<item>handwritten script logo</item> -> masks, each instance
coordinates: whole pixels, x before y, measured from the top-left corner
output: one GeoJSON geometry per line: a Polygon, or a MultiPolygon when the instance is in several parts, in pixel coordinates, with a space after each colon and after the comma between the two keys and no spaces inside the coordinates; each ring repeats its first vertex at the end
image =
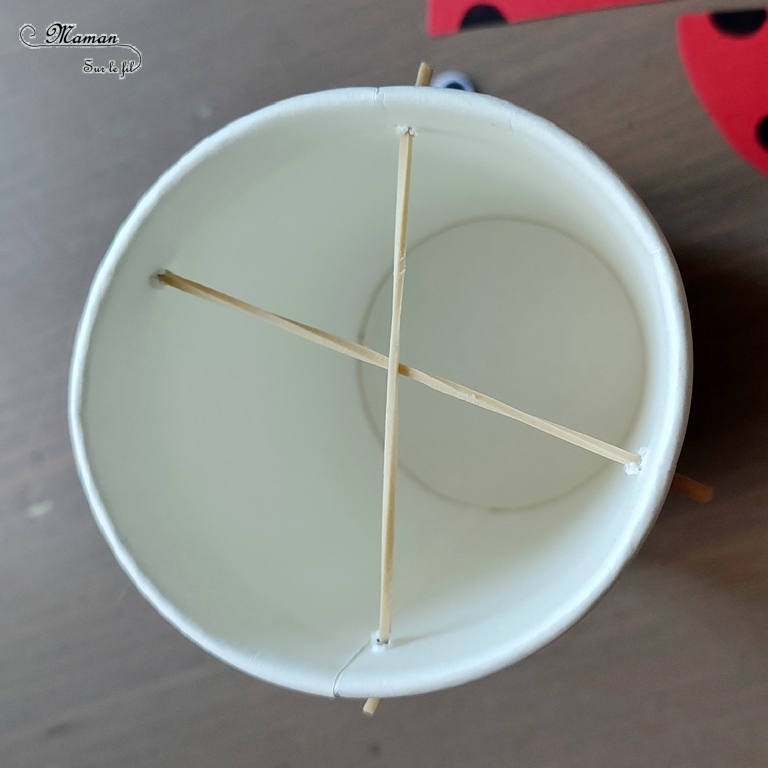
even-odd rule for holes
{"type": "Polygon", "coordinates": [[[121,80],[141,67],[142,61],[142,54],[135,46],[125,43],[121,43],[118,36],[114,34],[81,34],[76,31],[77,25],[58,22],[54,22],[46,28],[44,42],[32,42],[37,36],[37,32],[33,24],[26,24],[20,28],[19,35],[21,41],[27,48],[36,49],[59,47],[80,48],[101,48],[126,49],[136,56],[121,60],[118,64],[116,59],[110,59],[107,64],[95,64],[93,58],[85,58],[82,71],[86,73],[102,74],[107,73],[117,74],[121,80]]]}

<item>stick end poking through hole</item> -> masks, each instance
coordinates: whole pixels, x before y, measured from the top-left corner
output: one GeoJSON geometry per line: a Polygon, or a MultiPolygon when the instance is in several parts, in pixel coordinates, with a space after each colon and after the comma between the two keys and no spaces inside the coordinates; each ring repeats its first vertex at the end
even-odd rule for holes
{"type": "Polygon", "coordinates": [[[421,62],[418,72],[416,82],[416,86],[429,86],[433,76],[433,67],[426,62],[421,62]]]}
{"type": "Polygon", "coordinates": [[[154,288],[162,288],[163,286],[172,284],[169,278],[172,273],[165,269],[160,269],[149,277],[150,286],[154,288]]]}
{"type": "Polygon", "coordinates": [[[673,478],[671,485],[671,490],[687,497],[699,503],[707,503],[713,499],[715,489],[711,486],[700,482],[688,476],[676,473],[673,478]]]}

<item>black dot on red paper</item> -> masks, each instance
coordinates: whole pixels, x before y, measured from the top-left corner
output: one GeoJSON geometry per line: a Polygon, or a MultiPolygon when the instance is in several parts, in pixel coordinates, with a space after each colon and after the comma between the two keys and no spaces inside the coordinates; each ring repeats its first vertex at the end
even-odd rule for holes
{"type": "Polygon", "coordinates": [[[762,27],[766,20],[768,14],[765,9],[757,9],[741,11],[712,13],[711,18],[712,22],[717,29],[724,34],[737,37],[743,37],[751,35],[755,33],[762,27]]]}
{"type": "Polygon", "coordinates": [[[492,5],[483,4],[481,5],[476,5],[469,9],[462,20],[461,28],[465,29],[470,27],[481,26],[492,24],[501,24],[506,23],[506,19],[496,7],[492,5]]]}
{"type": "Polygon", "coordinates": [[[768,151],[768,114],[758,122],[756,129],[756,137],[758,142],[762,148],[768,151]]]}

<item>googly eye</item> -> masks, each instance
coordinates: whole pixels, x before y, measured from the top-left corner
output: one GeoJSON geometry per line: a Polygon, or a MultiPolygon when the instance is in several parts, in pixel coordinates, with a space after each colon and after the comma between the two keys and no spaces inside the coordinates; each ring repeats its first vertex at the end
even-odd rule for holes
{"type": "Polygon", "coordinates": [[[436,75],[433,79],[431,84],[433,87],[460,90],[471,92],[475,92],[475,87],[471,79],[464,73],[457,71],[446,71],[436,75]]]}

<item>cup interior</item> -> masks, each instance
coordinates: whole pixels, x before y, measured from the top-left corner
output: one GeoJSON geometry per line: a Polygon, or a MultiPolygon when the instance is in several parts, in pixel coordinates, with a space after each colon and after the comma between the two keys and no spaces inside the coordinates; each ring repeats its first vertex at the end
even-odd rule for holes
{"type": "Polygon", "coordinates": [[[161,178],[123,225],[95,280],[76,343],[71,390],[71,425],[79,470],[97,519],[121,563],[150,601],[184,633],[227,662],[271,682],[318,694],[367,697],[418,693],[472,680],[529,654],[571,625],[602,594],[643,538],[666,494],[682,439],[689,398],[689,335],[684,298],[671,254],[640,202],[592,152],[544,120],[492,97],[436,89],[405,87],[335,91],[299,97],[247,116],[204,141],[161,178]],[[402,362],[459,382],[524,410],[634,451],[647,450],[639,475],[528,427],[401,379],[392,643],[382,652],[371,645],[378,618],[385,371],[365,366],[236,312],[153,283],[157,270],[169,270],[278,313],[388,353],[398,134],[407,126],[415,130],[402,339],[402,362]]]}

